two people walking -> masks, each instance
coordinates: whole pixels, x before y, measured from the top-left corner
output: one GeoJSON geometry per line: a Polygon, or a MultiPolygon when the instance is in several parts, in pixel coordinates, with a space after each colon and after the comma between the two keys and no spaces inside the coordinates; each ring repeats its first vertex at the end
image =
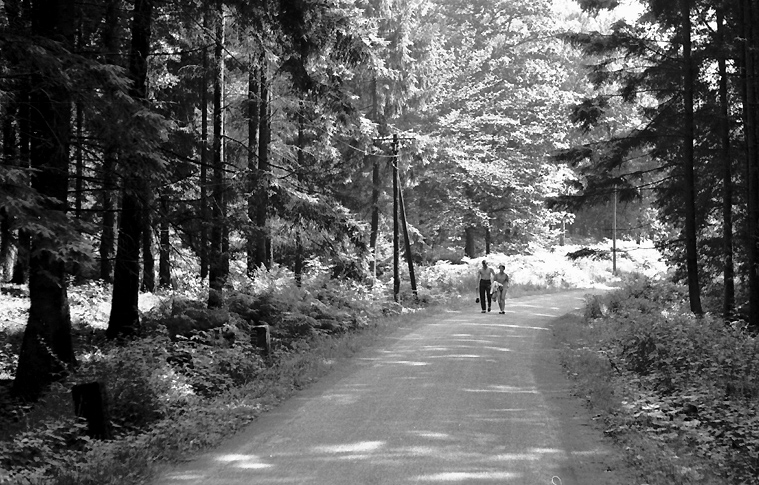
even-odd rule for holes
{"type": "Polygon", "coordinates": [[[497,273],[492,268],[488,267],[487,261],[482,260],[482,266],[478,271],[478,279],[479,301],[481,305],[482,313],[491,312],[491,303],[494,298],[497,301],[500,309],[499,314],[505,314],[505,298],[506,292],[509,282],[509,277],[505,272],[505,265],[501,264],[497,273]]]}

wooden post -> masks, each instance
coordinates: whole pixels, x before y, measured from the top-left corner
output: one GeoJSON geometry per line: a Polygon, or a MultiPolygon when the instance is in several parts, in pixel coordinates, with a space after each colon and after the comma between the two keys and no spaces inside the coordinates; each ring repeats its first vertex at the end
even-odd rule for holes
{"type": "Polygon", "coordinates": [[[265,324],[263,325],[259,325],[254,327],[255,331],[255,346],[262,350],[265,355],[269,355],[271,351],[271,346],[270,329],[269,325],[265,324]]]}
{"type": "Polygon", "coordinates": [[[79,384],[72,387],[72,396],[74,404],[75,415],[86,419],[88,424],[88,436],[98,439],[112,439],[112,431],[108,409],[105,387],[101,382],[91,382],[89,383],[79,384]]]}

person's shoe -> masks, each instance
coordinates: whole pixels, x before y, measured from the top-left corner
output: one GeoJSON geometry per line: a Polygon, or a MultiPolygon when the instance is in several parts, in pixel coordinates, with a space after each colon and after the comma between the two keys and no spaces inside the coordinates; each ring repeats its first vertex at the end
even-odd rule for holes
{"type": "Polygon", "coordinates": [[[492,311],[491,310],[490,306],[487,311],[488,312],[492,311]]]}
{"type": "Polygon", "coordinates": [[[482,310],[481,313],[486,313],[486,311],[484,310],[482,310]]]}

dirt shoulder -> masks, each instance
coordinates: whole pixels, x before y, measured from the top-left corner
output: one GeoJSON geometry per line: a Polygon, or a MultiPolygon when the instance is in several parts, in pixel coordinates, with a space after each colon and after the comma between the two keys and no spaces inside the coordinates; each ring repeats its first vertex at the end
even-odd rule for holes
{"type": "Polygon", "coordinates": [[[552,331],[541,333],[536,346],[541,350],[533,355],[532,368],[536,380],[543,389],[564,389],[565,392],[544,393],[549,411],[561,428],[559,432],[560,441],[557,446],[569,451],[571,458],[561,476],[563,485],[571,483],[601,485],[640,484],[646,482],[626,461],[625,452],[610,438],[604,436],[602,422],[595,419],[592,412],[581,397],[574,394],[572,384],[560,362],[560,351],[553,333],[553,328],[562,323],[562,318],[557,318],[548,323],[552,331]]]}

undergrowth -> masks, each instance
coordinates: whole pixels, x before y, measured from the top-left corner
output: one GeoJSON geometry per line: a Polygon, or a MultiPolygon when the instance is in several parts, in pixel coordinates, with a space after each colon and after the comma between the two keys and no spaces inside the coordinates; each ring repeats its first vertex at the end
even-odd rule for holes
{"type": "Polygon", "coordinates": [[[603,419],[606,432],[626,447],[631,462],[650,484],[755,484],[759,465],[759,375],[759,344],[756,337],[711,315],[696,317],[687,310],[682,289],[663,282],[656,282],[644,277],[633,277],[620,290],[588,297],[584,314],[568,320],[556,333],[563,345],[563,363],[576,382],[576,390],[603,419]]]}
{"type": "MultiPolygon", "coordinates": [[[[155,466],[212,446],[288,396],[319,378],[340,362],[384,334],[414,319],[416,312],[475,295],[477,259],[461,264],[440,263],[418,269],[418,293],[414,296],[404,282],[398,303],[390,295],[392,284],[386,279],[368,284],[330,278],[330,269],[313,262],[299,287],[290,271],[278,266],[248,278],[243,270],[234,272],[228,282],[224,308],[212,310],[205,308],[206,284],[189,276],[181,287],[168,292],[141,295],[142,334],[129,342],[109,342],[104,336],[111,288],[93,281],[70,289],[75,345],[79,367],[67,380],[55,384],[39,403],[2,403],[9,413],[0,416],[0,483],[68,485],[134,484],[146,481],[155,466]],[[71,401],[71,386],[92,381],[104,383],[114,438],[106,441],[87,438],[86,424],[74,417],[71,401]],[[265,324],[271,329],[272,349],[269,355],[261,354],[253,327],[265,324]]],[[[609,262],[572,261],[566,258],[567,248],[525,256],[489,255],[491,266],[504,262],[512,279],[510,297],[538,291],[552,291],[614,281],[609,262]]],[[[5,380],[12,378],[22,334],[28,295],[23,287],[13,289],[14,295],[3,318],[0,339],[0,370],[5,380]]]]}

